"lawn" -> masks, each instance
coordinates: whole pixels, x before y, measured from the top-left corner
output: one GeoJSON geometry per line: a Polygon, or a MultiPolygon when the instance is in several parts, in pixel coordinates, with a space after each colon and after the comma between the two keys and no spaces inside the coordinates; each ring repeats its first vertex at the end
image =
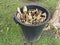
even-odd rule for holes
{"type": "MultiPolygon", "coordinates": [[[[14,22],[13,17],[16,12],[17,7],[19,7],[27,4],[23,2],[21,2],[18,0],[0,0],[0,45],[23,45],[24,39],[22,32],[22,31],[19,25],[14,22]]],[[[54,38],[50,35],[42,34],[42,35],[39,41],[34,43],[33,45],[60,45],[60,39],[56,39],[54,38]]],[[[56,3],[57,5],[58,0],[43,0],[35,4],[40,5],[49,9],[52,15],[52,11],[53,13],[56,7],[56,3]]],[[[47,32],[46,31],[46,33],[47,33],[47,32]]]]}

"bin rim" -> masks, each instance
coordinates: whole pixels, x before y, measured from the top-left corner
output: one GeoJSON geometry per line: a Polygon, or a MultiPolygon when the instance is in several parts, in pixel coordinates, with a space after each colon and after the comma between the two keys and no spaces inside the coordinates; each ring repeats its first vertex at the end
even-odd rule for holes
{"type": "MultiPolygon", "coordinates": [[[[27,24],[23,23],[16,17],[17,13],[14,15],[14,20],[19,24],[30,27],[34,27],[46,24],[50,19],[51,18],[51,14],[50,14],[49,10],[41,6],[35,5],[25,5],[28,6],[37,6],[43,8],[45,11],[46,9],[47,14],[48,12],[48,17],[47,18],[44,22],[37,24],[33,25],[35,24],[27,24]]],[[[21,8],[23,8],[22,6],[21,8]]]]}

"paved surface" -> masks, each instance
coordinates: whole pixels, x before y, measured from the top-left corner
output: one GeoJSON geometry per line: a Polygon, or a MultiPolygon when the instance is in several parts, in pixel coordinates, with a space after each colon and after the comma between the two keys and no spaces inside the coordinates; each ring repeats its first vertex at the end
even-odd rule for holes
{"type": "Polygon", "coordinates": [[[56,30],[56,33],[55,38],[59,38],[60,36],[59,37],[60,33],[59,35],[60,31],[60,0],[59,0],[55,11],[53,15],[53,17],[50,22],[51,24],[52,22],[52,24],[56,30]]]}

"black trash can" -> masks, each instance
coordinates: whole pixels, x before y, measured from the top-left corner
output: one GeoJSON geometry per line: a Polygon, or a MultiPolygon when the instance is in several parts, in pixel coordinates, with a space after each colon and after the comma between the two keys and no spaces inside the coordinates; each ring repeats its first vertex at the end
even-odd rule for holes
{"type": "MultiPolygon", "coordinates": [[[[18,12],[16,12],[16,15],[14,17],[15,22],[19,24],[21,27],[24,35],[27,42],[33,42],[39,40],[40,37],[42,33],[44,27],[49,20],[51,16],[49,11],[46,9],[40,6],[34,5],[27,5],[27,9],[29,10],[30,9],[36,9],[36,8],[43,11],[44,12],[46,12],[47,16],[46,20],[42,23],[34,25],[35,24],[29,25],[31,24],[25,24],[21,22],[19,21],[21,20],[18,20],[17,16],[16,16],[18,12]]],[[[20,8],[21,12],[22,12],[23,7],[20,8]]]]}

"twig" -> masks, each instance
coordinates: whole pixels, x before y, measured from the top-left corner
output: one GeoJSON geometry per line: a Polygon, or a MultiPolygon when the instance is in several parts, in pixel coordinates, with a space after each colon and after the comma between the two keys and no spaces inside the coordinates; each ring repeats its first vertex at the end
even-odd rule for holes
{"type": "Polygon", "coordinates": [[[33,45],[32,41],[31,44],[32,45],[33,45]]]}

